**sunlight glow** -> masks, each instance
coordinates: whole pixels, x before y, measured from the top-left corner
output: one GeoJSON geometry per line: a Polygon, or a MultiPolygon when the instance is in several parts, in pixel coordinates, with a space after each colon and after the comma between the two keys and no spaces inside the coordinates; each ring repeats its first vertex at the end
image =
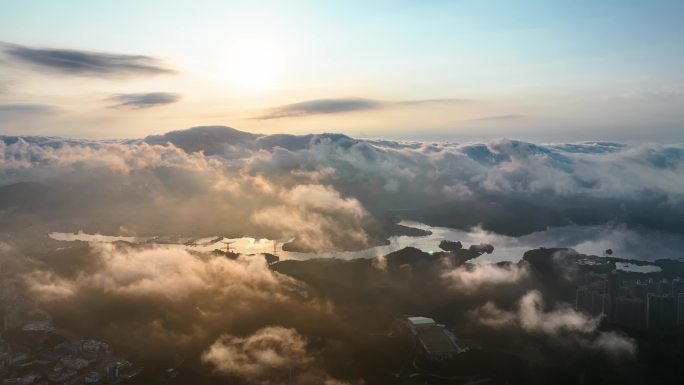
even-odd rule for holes
{"type": "Polygon", "coordinates": [[[230,56],[229,61],[228,76],[231,83],[246,91],[262,91],[271,90],[277,88],[284,62],[282,50],[279,46],[273,39],[266,36],[252,35],[244,35],[236,38],[230,48],[229,52],[230,56]]]}

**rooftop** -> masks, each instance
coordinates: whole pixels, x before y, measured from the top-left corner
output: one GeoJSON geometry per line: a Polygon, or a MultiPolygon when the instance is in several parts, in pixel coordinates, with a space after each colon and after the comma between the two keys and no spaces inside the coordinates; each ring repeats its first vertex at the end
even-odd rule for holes
{"type": "Polygon", "coordinates": [[[411,325],[415,327],[420,326],[432,326],[436,324],[434,320],[430,318],[418,316],[414,317],[408,317],[408,320],[411,325]]]}

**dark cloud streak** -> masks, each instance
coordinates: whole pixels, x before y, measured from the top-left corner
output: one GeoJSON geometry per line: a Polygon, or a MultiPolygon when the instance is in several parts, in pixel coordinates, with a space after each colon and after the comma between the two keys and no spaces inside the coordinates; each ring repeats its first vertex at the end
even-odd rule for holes
{"type": "Polygon", "coordinates": [[[159,59],[148,56],[104,53],[100,52],[60,49],[35,48],[12,44],[2,44],[5,54],[12,60],[34,66],[38,68],[69,75],[104,77],[144,75],[169,74],[175,72],[164,66],[159,59]]]}
{"type": "Polygon", "coordinates": [[[275,107],[269,110],[264,114],[256,117],[255,119],[262,120],[309,116],[310,115],[331,114],[360,111],[373,110],[396,106],[440,105],[458,104],[468,102],[468,99],[426,99],[395,101],[386,101],[362,98],[331,98],[329,99],[316,99],[275,107]]]}
{"type": "Polygon", "coordinates": [[[111,108],[120,109],[139,109],[155,107],[176,103],[181,99],[181,95],[176,93],[158,92],[153,92],[151,93],[142,93],[120,94],[112,96],[107,100],[117,102],[117,104],[111,106],[111,108]]]}
{"type": "Polygon", "coordinates": [[[382,103],[374,100],[359,98],[344,98],[340,99],[320,99],[312,100],[290,104],[274,108],[267,113],[256,118],[261,120],[291,117],[297,117],[321,114],[330,114],[357,111],[369,110],[381,107],[382,103]]]}

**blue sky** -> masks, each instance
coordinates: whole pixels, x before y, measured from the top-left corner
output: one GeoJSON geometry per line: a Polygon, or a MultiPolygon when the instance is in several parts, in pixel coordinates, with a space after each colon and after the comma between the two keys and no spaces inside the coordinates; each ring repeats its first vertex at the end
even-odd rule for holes
{"type": "Polygon", "coordinates": [[[143,1],[0,1],[0,91],[0,133],[104,137],[139,136],[202,124],[223,124],[250,131],[295,133],[337,131],[364,137],[471,139],[503,136],[535,140],[590,140],[595,139],[669,141],[680,137],[684,124],[684,2],[680,1],[343,1],[143,1]],[[53,68],[20,56],[7,47],[19,47],[30,53],[51,54],[27,50],[72,50],[100,54],[148,56],[170,71],[162,75],[98,76],[53,68]],[[259,119],[273,111],[321,99],[350,107],[349,99],[373,101],[362,108],[300,111],[277,119],[259,119]],[[175,95],[164,103],[143,103],[135,108],[112,108],[112,98],[134,99],[163,94],[175,95]],[[26,105],[52,108],[27,109],[26,105]]]}

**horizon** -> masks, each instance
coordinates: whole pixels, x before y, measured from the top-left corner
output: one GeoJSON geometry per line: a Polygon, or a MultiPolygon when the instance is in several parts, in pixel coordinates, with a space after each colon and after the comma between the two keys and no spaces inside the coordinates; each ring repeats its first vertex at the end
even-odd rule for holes
{"type": "Polygon", "coordinates": [[[523,139],[503,136],[481,137],[477,139],[470,139],[466,136],[464,141],[448,135],[438,135],[433,138],[420,136],[400,138],[391,135],[383,137],[377,136],[368,137],[349,135],[342,132],[313,132],[291,133],[278,132],[266,133],[243,130],[234,127],[222,125],[200,125],[141,136],[133,137],[90,138],[77,136],[57,135],[32,135],[0,134],[0,137],[11,138],[39,138],[61,139],[92,142],[122,142],[148,139],[150,137],[200,129],[227,129],[260,136],[283,135],[288,135],[296,137],[315,136],[343,135],[351,139],[362,141],[388,141],[400,143],[449,144],[469,145],[494,143],[500,141],[516,141],[538,145],[575,144],[618,144],[632,146],[647,146],[651,145],[660,146],[678,146],[684,142],[670,142],[646,141],[633,139],[615,140],[602,139],[570,140],[545,140],[523,139]]]}

